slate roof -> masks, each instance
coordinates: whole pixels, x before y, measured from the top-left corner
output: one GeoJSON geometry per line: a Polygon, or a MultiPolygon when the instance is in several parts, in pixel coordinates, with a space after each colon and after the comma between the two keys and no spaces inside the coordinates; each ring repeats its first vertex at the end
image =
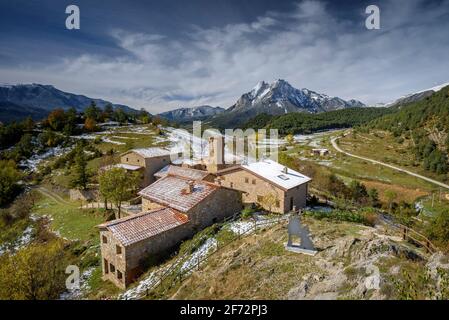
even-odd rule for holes
{"type": "Polygon", "coordinates": [[[205,171],[194,169],[177,166],[169,165],[166,166],[156,173],[153,175],[159,178],[162,178],[168,175],[172,175],[182,177],[187,179],[196,180],[202,180],[209,175],[209,173],[205,171]]]}
{"type": "Polygon", "coordinates": [[[161,208],[127,217],[102,224],[98,227],[108,229],[113,235],[122,245],[127,246],[152,237],[169,230],[180,226],[188,222],[188,217],[184,214],[171,208],[161,208]]]}
{"type": "Polygon", "coordinates": [[[211,194],[221,187],[202,181],[194,181],[193,193],[186,193],[185,191],[189,185],[189,179],[168,175],[167,176],[155,182],[139,192],[139,195],[147,199],[183,212],[187,212],[211,194]]]}

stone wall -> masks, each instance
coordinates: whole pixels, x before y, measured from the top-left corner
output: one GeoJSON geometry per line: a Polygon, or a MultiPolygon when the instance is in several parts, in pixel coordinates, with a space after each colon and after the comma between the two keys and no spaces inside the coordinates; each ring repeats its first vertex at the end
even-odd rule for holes
{"type": "Polygon", "coordinates": [[[98,191],[96,190],[86,190],[70,189],[69,192],[70,199],[74,201],[79,201],[77,200],[86,201],[90,201],[98,199],[98,191]]]}
{"type": "Polygon", "coordinates": [[[127,248],[123,247],[113,236],[111,232],[107,230],[100,230],[100,239],[101,249],[103,277],[104,280],[109,280],[121,288],[126,288],[126,270],[127,270],[125,257],[127,248]],[[122,252],[121,254],[117,254],[117,245],[121,248],[122,252]],[[122,272],[122,279],[118,279],[118,272],[122,272]],[[111,268],[111,264],[114,268],[113,272],[111,268]],[[106,240],[106,243],[103,241],[106,240]]]}
{"type": "MultiPolygon", "coordinates": [[[[100,233],[103,273],[103,278],[111,281],[122,289],[131,283],[144,271],[145,261],[149,264],[155,262],[178,246],[182,241],[195,235],[195,233],[216,222],[220,222],[226,217],[231,216],[242,209],[241,195],[238,191],[225,188],[221,188],[210,195],[186,214],[189,216],[189,222],[178,227],[168,230],[150,238],[146,239],[123,248],[121,254],[117,254],[117,245],[121,244],[115,239],[109,231],[103,229],[100,233]],[[111,273],[110,263],[117,269],[111,273]],[[103,243],[103,236],[107,237],[107,243],[103,243]],[[118,272],[122,273],[122,279],[118,279],[118,272]],[[106,268],[105,260],[107,261],[108,267],[106,268]]],[[[148,206],[155,205],[150,201],[143,199],[142,203],[148,206]]]]}
{"type": "Polygon", "coordinates": [[[121,163],[126,164],[144,167],[142,188],[144,188],[152,183],[156,180],[154,174],[167,165],[171,163],[170,155],[154,157],[149,158],[145,158],[137,153],[133,152],[129,152],[121,156],[121,163]]]}
{"type": "Polygon", "coordinates": [[[222,221],[225,218],[234,215],[242,210],[242,197],[240,191],[225,188],[221,188],[210,195],[196,206],[189,211],[188,214],[190,220],[195,230],[200,230],[214,223],[222,221]]]}
{"type": "Polygon", "coordinates": [[[271,211],[278,213],[285,213],[290,211],[291,200],[293,201],[293,205],[299,209],[306,205],[307,192],[307,184],[301,185],[295,188],[286,191],[267,181],[243,169],[232,171],[220,175],[222,186],[239,190],[243,192],[242,199],[244,203],[256,203],[262,206],[266,210],[270,210],[269,206],[271,205],[271,211]],[[261,200],[268,195],[273,201],[261,200]]]}

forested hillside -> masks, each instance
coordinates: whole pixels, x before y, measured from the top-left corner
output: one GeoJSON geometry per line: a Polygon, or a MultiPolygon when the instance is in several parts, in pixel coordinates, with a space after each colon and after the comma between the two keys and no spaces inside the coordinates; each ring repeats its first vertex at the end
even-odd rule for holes
{"type": "Polygon", "coordinates": [[[440,174],[448,173],[449,167],[448,159],[449,141],[449,85],[440,91],[420,101],[404,105],[397,107],[397,112],[386,115],[369,123],[367,127],[371,129],[378,129],[392,132],[397,137],[399,141],[409,140],[414,149],[415,155],[418,161],[421,161],[425,169],[440,174]]]}
{"type": "Polygon", "coordinates": [[[364,124],[389,113],[394,112],[394,109],[384,108],[351,108],[340,110],[327,112],[318,114],[302,113],[292,113],[280,116],[272,116],[265,114],[261,114],[252,119],[245,124],[245,128],[252,128],[256,129],[263,128],[268,128],[278,129],[281,135],[292,134],[304,134],[322,130],[332,129],[347,128],[364,124]]]}

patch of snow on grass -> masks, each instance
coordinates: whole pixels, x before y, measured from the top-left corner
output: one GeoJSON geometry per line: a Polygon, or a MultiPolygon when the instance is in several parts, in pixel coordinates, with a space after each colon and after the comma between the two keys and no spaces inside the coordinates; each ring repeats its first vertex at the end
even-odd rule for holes
{"type": "Polygon", "coordinates": [[[187,272],[191,270],[196,266],[198,265],[198,260],[202,260],[206,257],[210,250],[212,250],[216,248],[217,244],[217,240],[214,238],[208,238],[202,245],[182,264],[181,268],[181,272],[187,272]]]}
{"type": "Polygon", "coordinates": [[[87,269],[80,275],[80,287],[76,289],[70,290],[67,291],[61,294],[59,298],[61,300],[78,300],[82,298],[84,293],[85,292],[90,289],[88,283],[89,280],[92,275],[93,271],[97,268],[93,267],[92,267],[87,269]]]}
{"type": "Polygon", "coordinates": [[[118,145],[125,145],[125,143],[123,142],[115,141],[110,139],[106,137],[102,137],[102,141],[104,142],[113,144],[118,145]]]}
{"type": "Polygon", "coordinates": [[[33,228],[32,226],[28,226],[23,232],[21,236],[16,239],[15,241],[1,245],[0,246],[0,256],[7,252],[9,252],[13,253],[27,246],[32,241],[33,237],[33,228]]]}
{"type": "Polygon", "coordinates": [[[31,171],[35,171],[40,163],[45,160],[51,157],[56,156],[61,156],[66,153],[70,151],[72,148],[63,148],[59,146],[57,147],[51,148],[45,152],[40,154],[36,154],[32,155],[29,159],[23,160],[19,162],[19,166],[31,171]]]}
{"type": "Polygon", "coordinates": [[[118,299],[123,300],[135,300],[140,298],[145,293],[147,289],[151,289],[159,280],[159,278],[158,274],[162,273],[164,269],[159,269],[150,273],[148,277],[141,281],[139,283],[137,286],[129,289],[120,295],[119,295],[118,299]]]}

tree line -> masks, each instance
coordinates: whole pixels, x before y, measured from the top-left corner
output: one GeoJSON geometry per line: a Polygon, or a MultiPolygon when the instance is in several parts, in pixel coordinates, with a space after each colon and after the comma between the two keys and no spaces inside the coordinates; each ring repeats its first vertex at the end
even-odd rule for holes
{"type": "Polygon", "coordinates": [[[449,171],[449,161],[448,157],[449,147],[449,86],[420,101],[394,107],[395,112],[384,116],[373,121],[365,125],[365,129],[378,129],[391,132],[397,138],[398,142],[402,142],[406,139],[410,141],[413,148],[416,160],[419,161],[424,169],[439,174],[447,174],[449,171]]]}
{"type": "Polygon", "coordinates": [[[291,113],[284,115],[274,116],[263,113],[258,115],[244,124],[244,128],[248,128],[259,129],[263,128],[270,129],[278,129],[280,135],[297,134],[307,134],[319,131],[333,129],[338,129],[359,126],[367,123],[386,114],[393,112],[390,108],[349,108],[347,109],[339,110],[316,114],[304,113],[291,113]]]}

